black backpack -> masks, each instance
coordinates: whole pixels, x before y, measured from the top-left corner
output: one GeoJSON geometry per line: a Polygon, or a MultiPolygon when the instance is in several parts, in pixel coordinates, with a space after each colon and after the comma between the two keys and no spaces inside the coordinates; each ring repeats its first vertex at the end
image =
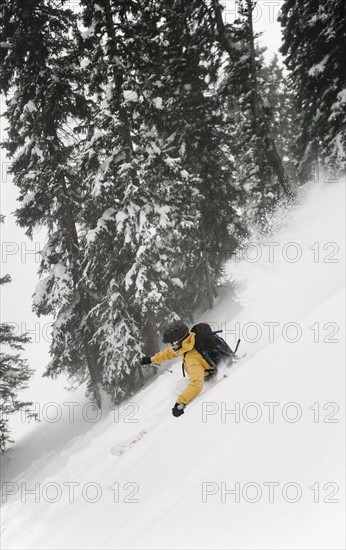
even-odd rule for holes
{"type": "MultiPolygon", "coordinates": [[[[190,332],[195,333],[195,344],[194,348],[200,353],[210,366],[210,373],[216,373],[218,364],[225,359],[232,363],[232,358],[235,354],[225,341],[225,340],[218,335],[223,330],[213,331],[208,323],[199,323],[191,328],[190,332]]],[[[183,374],[184,372],[184,366],[183,368],[183,374]]]]}

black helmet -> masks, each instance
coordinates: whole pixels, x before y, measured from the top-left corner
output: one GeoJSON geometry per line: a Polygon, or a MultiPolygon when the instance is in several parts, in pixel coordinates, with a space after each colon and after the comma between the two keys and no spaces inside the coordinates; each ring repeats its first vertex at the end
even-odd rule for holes
{"type": "Polygon", "coordinates": [[[163,334],[163,342],[171,344],[174,350],[180,349],[182,341],[189,335],[189,328],[183,322],[179,321],[174,321],[168,325],[165,330],[163,334]]]}

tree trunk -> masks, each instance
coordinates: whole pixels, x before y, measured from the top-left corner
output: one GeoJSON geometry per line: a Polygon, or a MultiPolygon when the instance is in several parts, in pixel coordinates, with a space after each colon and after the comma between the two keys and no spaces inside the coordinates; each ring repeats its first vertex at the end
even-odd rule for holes
{"type": "Polygon", "coordinates": [[[133,147],[128,116],[126,109],[123,104],[124,103],[123,88],[123,75],[121,70],[114,64],[113,59],[117,54],[116,36],[114,26],[110,1],[106,0],[104,4],[105,6],[106,24],[106,28],[109,39],[109,59],[112,66],[113,75],[115,87],[115,92],[116,104],[121,124],[120,134],[123,138],[125,143],[129,148],[132,153],[133,151],[133,147]]]}
{"type": "MultiPolygon", "coordinates": [[[[145,326],[145,332],[147,345],[145,349],[145,353],[150,356],[152,356],[159,351],[159,343],[156,325],[154,312],[150,309],[149,309],[147,314],[147,318],[145,326]]],[[[158,369],[153,366],[154,373],[157,374],[158,369]]]]}
{"type": "Polygon", "coordinates": [[[247,0],[247,12],[248,34],[248,40],[250,60],[250,66],[251,84],[252,88],[251,92],[252,104],[253,128],[255,134],[258,138],[260,136],[259,127],[259,104],[258,87],[257,78],[256,61],[254,39],[253,25],[252,14],[252,0],[247,0]]]}
{"type": "MultiPolygon", "coordinates": [[[[82,320],[86,317],[91,308],[89,297],[83,290],[80,285],[79,252],[79,240],[68,191],[65,180],[58,182],[61,184],[63,191],[60,198],[61,208],[60,217],[61,223],[66,240],[66,247],[69,257],[71,267],[73,283],[75,292],[79,294],[78,312],[82,320]]],[[[87,333],[82,333],[81,338],[92,388],[98,408],[101,408],[101,398],[98,383],[100,378],[97,365],[97,359],[95,359],[95,353],[92,352],[89,341],[90,339],[87,333]]],[[[50,143],[56,144],[56,148],[52,147],[52,155],[56,154],[56,150],[59,150],[59,143],[53,118],[48,116],[46,127],[47,134],[53,138],[50,143]]]]}
{"type": "Polygon", "coordinates": [[[139,378],[141,383],[141,386],[145,385],[144,384],[144,378],[142,368],[140,364],[138,367],[139,378]]]}
{"type": "Polygon", "coordinates": [[[269,163],[277,177],[280,184],[284,191],[287,196],[292,196],[292,190],[289,184],[287,172],[284,166],[281,156],[278,151],[274,140],[271,135],[267,132],[265,139],[266,147],[265,145],[266,156],[269,163]]]}
{"type": "MultiPolygon", "coordinates": [[[[256,62],[252,13],[252,0],[246,0],[249,48],[250,60],[250,68],[252,88],[252,105],[253,129],[257,140],[264,139],[263,149],[257,147],[258,163],[261,171],[264,163],[263,152],[268,163],[277,177],[278,181],[286,195],[291,195],[291,190],[289,185],[288,178],[282,159],[278,151],[269,126],[269,121],[263,114],[263,102],[258,90],[256,62]],[[264,125],[262,130],[259,122],[262,117],[264,125]]],[[[222,10],[218,0],[212,0],[214,15],[218,36],[218,40],[223,49],[226,51],[232,60],[232,45],[229,39],[222,17],[222,10]]],[[[261,172],[259,177],[262,179],[263,175],[261,172]]]]}
{"type": "MultiPolygon", "coordinates": [[[[123,73],[112,61],[117,54],[117,40],[112,15],[112,10],[110,0],[105,0],[106,28],[109,41],[109,58],[112,63],[112,69],[115,87],[115,92],[116,104],[121,124],[121,128],[120,132],[125,144],[129,149],[131,154],[133,154],[133,146],[130,129],[130,125],[126,109],[124,106],[123,83],[123,73]]],[[[153,312],[149,310],[145,328],[147,347],[146,354],[153,355],[159,350],[158,334],[157,336],[155,317],[153,312]]],[[[140,366],[139,368],[139,376],[142,383],[144,382],[143,374],[140,366]]],[[[156,375],[158,369],[153,367],[156,375]]]]}
{"type": "Polygon", "coordinates": [[[210,265],[208,255],[206,237],[205,229],[203,219],[202,219],[200,224],[201,238],[201,246],[202,260],[205,276],[206,286],[205,291],[206,289],[206,298],[209,309],[212,309],[214,297],[214,290],[212,280],[210,265]]]}
{"type": "MultiPolygon", "coordinates": [[[[80,272],[78,263],[79,247],[78,235],[75,223],[68,200],[64,197],[62,199],[63,221],[64,231],[67,238],[67,244],[70,255],[70,260],[72,267],[72,273],[75,292],[79,292],[79,303],[77,305],[82,322],[90,311],[91,307],[89,296],[83,290],[80,286],[80,272]]],[[[97,352],[95,352],[90,344],[90,334],[82,328],[82,341],[88,370],[91,382],[93,393],[98,407],[101,408],[101,398],[99,386],[100,378],[100,373],[98,367],[98,363],[97,352]]]]}
{"type": "Polygon", "coordinates": [[[98,407],[100,410],[102,405],[99,384],[99,373],[95,367],[95,358],[88,341],[86,335],[83,335],[83,343],[84,351],[88,368],[91,381],[91,385],[95,400],[98,407]]]}
{"type": "Polygon", "coordinates": [[[260,173],[261,181],[263,176],[262,169],[264,163],[263,152],[268,163],[277,177],[279,183],[286,194],[290,194],[287,175],[281,156],[279,154],[269,126],[269,122],[263,111],[263,103],[258,90],[255,46],[254,41],[253,18],[252,19],[253,5],[253,0],[246,0],[247,8],[248,32],[250,58],[252,93],[253,128],[258,140],[263,139],[263,147],[257,147],[258,158],[261,174],[260,173]],[[262,132],[260,126],[260,122],[261,118],[264,126],[262,132]]]}

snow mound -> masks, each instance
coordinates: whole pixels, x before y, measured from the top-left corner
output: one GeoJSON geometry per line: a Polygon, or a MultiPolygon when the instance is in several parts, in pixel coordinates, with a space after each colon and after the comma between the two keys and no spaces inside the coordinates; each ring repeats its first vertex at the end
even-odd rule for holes
{"type": "Polygon", "coordinates": [[[344,514],[343,502],[344,462],[343,449],[344,357],[343,353],[344,291],[343,261],[344,253],[344,190],[341,184],[311,188],[299,206],[286,215],[285,224],[275,231],[269,240],[257,239],[258,260],[251,261],[256,250],[226,265],[229,279],[238,284],[236,296],[225,288],[214,309],[202,318],[224,329],[227,341],[232,346],[239,335],[242,339],[240,353],[248,353],[241,361],[227,371],[227,376],[188,406],[183,417],[173,418],[171,411],[181,376],[180,362],[173,363],[174,374],[164,373],[119,408],[106,403],[101,417],[82,396],[81,389],[68,395],[57,422],[43,422],[29,437],[13,447],[3,459],[3,545],[8,549],[154,549],[193,548],[242,549],[332,549],[344,548],[343,536],[344,514]]]}

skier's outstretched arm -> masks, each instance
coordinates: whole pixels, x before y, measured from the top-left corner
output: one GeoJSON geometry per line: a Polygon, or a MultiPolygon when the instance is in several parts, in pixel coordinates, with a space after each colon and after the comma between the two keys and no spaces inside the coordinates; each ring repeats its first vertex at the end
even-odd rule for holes
{"type": "Polygon", "coordinates": [[[155,355],[151,357],[151,362],[154,363],[158,363],[165,362],[165,361],[173,359],[179,356],[179,354],[173,351],[172,347],[168,347],[161,352],[156,353],[155,355]]]}

